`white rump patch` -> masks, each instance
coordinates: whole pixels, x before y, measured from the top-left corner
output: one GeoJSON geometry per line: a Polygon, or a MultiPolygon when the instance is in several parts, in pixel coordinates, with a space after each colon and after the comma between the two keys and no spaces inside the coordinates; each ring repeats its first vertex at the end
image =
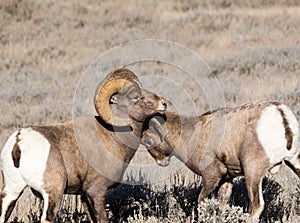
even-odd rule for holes
{"type": "Polygon", "coordinates": [[[26,185],[26,184],[21,175],[19,171],[14,165],[14,163],[12,157],[12,151],[17,140],[16,137],[19,131],[15,131],[9,138],[5,144],[1,152],[1,155],[2,169],[5,181],[5,186],[4,190],[5,192],[9,192],[10,196],[15,197],[17,197],[22,190],[23,190],[26,185]]]}
{"type": "Polygon", "coordinates": [[[6,143],[1,153],[1,157],[3,164],[3,172],[5,180],[5,187],[8,191],[13,192],[19,193],[27,184],[39,192],[43,187],[44,183],[43,179],[50,150],[50,145],[47,139],[40,133],[36,131],[31,128],[24,128],[19,131],[12,134],[6,143]],[[12,157],[12,151],[16,142],[18,136],[18,145],[21,151],[20,165],[18,168],[14,166],[14,163],[12,157]]]}
{"type": "MultiPolygon", "coordinates": [[[[1,158],[5,185],[3,190],[6,194],[3,199],[2,208],[2,213],[0,218],[0,222],[4,222],[5,215],[8,207],[13,200],[17,199],[20,194],[27,185],[31,187],[40,192],[43,191],[44,181],[44,174],[50,150],[50,145],[47,139],[40,133],[30,128],[25,128],[12,134],[7,141],[4,146],[1,152],[1,158]],[[14,147],[17,143],[19,148],[21,152],[20,163],[19,167],[16,167],[13,160],[12,153],[14,147]]],[[[47,196],[44,204],[48,205],[47,196]]],[[[45,217],[44,210],[43,217],[45,217]]],[[[45,195],[42,196],[45,198],[45,195]]]]}
{"type": "Polygon", "coordinates": [[[21,152],[20,167],[20,172],[23,178],[29,186],[33,187],[34,189],[39,191],[43,189],[44,180],[43,180],[47,162],[51,146],[47,139],[40,133],[30,128],[26,128],[21,130],[21,134],[19,136],[20,141],[19,144],[21,152]]]}
{"type": "Polygon", "coordinates": [[[274,106],[276,105],[271,105],[263,110],[257,124],[257,134],[259,141],[263,147],[270,160],[271,165],[274,165],[285,159],[288,159],[294,155],[296,151],[295,143],[299,142],[298,141],[299,133],[299,126],[297,121],[295,117],[288,107],[284,105],[274,106]],[[291,129],[294,135],[293,140],[293,145],[291,150],[287,150],[287,140],[285,136],[285,128],[283,122],[283,118],[279,112],[278,108],[282,109],[285,115],[291,129]]]}
{"type": "Polygon", "coordinates": [[[270,160],[271,166],[281,161],[285,157],[287,149],[286,150],[287,141],[285,137],[285,129],[283,123],[283,119],[280,113],[275,105],[271,105],[263,110],[260,118],[257,125],[257,134],[259,141],[263,147],[270,160]]]}

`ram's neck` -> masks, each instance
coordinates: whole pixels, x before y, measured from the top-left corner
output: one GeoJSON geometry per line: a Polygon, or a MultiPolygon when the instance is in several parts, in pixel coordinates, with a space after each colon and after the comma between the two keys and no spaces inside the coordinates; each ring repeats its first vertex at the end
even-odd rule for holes
{"type": "Polygon", "coordinates": [[[171,123],[168,127],[169,134],[166,137],[170,144],[174,150],[174,155],[180,160],[185,163],[187,163],[192,157],[198,144],[198,138],[200,129],[199,122],[200,124],[198,117],[189,117],[181,116],[183,117],[179,117],[175,120],[176,122],[171,123]],[[176,127],[176,131],[172,126],[176,127]]]}
{"type": "MultiPolygon", "coordinates": [[[[140,137],[143,125],[142,123],[135,123],[130,127],[125,127],[107,126],[102,124],[101,119],[99,122],[99,118],[96,118],[95,123],[98,134],[98,141],[100,141],[101,147],[101,151],[106,151],[108,158],[118,161],[127,163],[131,160],[140,144],[140,137]]],[[[120,164],[115,164],[118,165],[120,164]]]]}
{"type": "Polygon", "coordinates": [[[140,144],[141,139],[142,135],[143,127],[143,122],[133,122],[131,127],[133,135],[136,137],[138,143],[140,144]]]}

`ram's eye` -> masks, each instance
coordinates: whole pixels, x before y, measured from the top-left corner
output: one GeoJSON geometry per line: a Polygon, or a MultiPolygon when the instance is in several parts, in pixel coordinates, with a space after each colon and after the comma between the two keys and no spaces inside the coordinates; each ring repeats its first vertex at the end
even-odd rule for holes
{"type": "Polygon", "coordinates": [[[131,100],[135,102],[136,101],[137,101],[141,99],[140,95],[135,95],[131,97],[131,100]]]}
{"type": "Polygon", "coordinates": [[[146,103],[147,108],[148,107],[153,107],[154,104],[152,103],[154,102],[148,101],[146,103]]]}
{"type": "Polygon", "coordinates": [[[153,140],[150,139],[145,142],[147,148],[148,146],[148,148],[152,147],[153,143],[153,140]]]}

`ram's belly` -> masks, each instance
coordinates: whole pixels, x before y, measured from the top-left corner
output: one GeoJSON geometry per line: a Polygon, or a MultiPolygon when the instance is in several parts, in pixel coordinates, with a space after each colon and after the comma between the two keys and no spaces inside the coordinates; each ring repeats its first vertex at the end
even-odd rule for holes
{"type": "Polygon", "coordinates": [[[219,160],[223,162],[227,169],[228,175],[229,177],[233,177],[238,176],[242,174],[242,169],[241,167],[239,158],[234,149],[231,149],[231,151],[229,150],[225,150],[227,151],[221,154],[223,155],[219,156],[219,160]]]}

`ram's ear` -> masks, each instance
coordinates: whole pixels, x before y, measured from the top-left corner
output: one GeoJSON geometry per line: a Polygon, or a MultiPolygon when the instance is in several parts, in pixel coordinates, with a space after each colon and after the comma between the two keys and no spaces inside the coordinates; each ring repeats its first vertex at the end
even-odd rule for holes
{"type": "Polygon", "coordinates": [[[113,104],[119,104],[119,102],[118,95],[113,95],[110,99],[110,103],[113,104]]]}

